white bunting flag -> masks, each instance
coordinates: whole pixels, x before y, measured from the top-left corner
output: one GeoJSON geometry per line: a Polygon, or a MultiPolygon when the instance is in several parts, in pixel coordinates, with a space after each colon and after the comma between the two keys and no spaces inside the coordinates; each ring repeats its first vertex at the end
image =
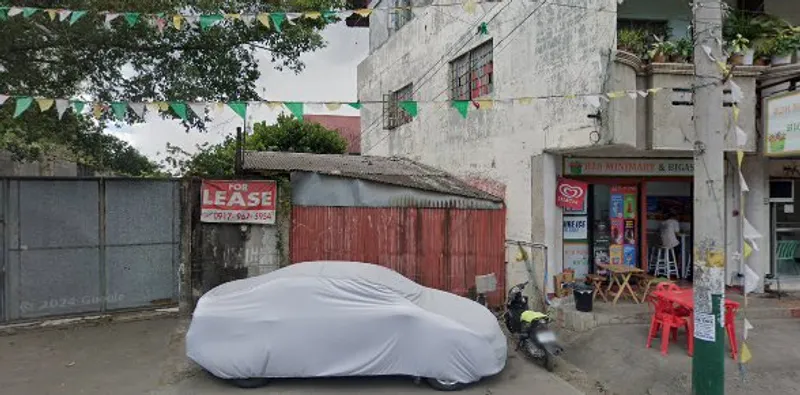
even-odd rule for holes
{"type": "Polygon", "coordinates": [[[295,20],[299,19],[304,14],[300,13],[292,12],[294,13],[285,13],[287,22],[293,25],[295,24],[295,20]]]}
{"type": "Polygon", "coordinates": [[[62,22],[66,21],[68,19],[72,12],[71,10],[60,10],[59,13],[59,21],[62,22]]]}
{"type": "Polygon", "coordinates": [[[749,294],[756,290],[760,277],[748,266],[750,265],[744,264],[745,276],[745,294],[749,294]]]}
{"type": "Polygon", "coordinates": [[[105,19],[104,24],[106,28],[110,29],[112,27],[110,23],[121,15],[117,13],[109,13],[105,15],[105,19]]]}
{"type": "Polygon", "coordinates": [[[628,92],[627,94],[632,100],[636,100],[638,95],[636,91],[632,91],[634,92],[628,92]]]}
{"type": "Polygon", "coordinates": [[[763,237],[751,224],[747,218],[743,218],[744,226],[743,224],[744,239],[752,241],[759,239],[763,237]]]}
{"type": "Polygon", "coordinates": [[[139,102],[132,102],[128,103],[129,108],[140,118],[144,119],[145,117],[145,103],[139,102]]]}
{"type": "Polygon", "coordinates": [[[742,192],[749,192],[749,186],[748,186],[742,173],[739,171],[740,184],[741,188],[740,188],[742,192]]]}
{"type": "Polygon", "coordinates": [[[201,102],[192,102],[188,104],[191,110],[200,118],[204,118],[206,114],[205,109],[206,111],[206,104],[201,102]]]}
{"type": "Polygon", "coordinates": [[[600,97],[595,95],[590,95],[584,97],[585,102],[595,108],[599,108],[601,104],[600,99],[600,97]]]}
{"type": "Polygon", "coordinates": [[[70,105],[68,100],[62,99],[55,99],[55,104],[58,116],[58,119],[62,119],[63,115],[70,105]]]}
{"type": "Polygon", "coordinates": [[[255,20],[255,15],[253,14],[245,14],[241,16],[241,20],[245,23],[246,26],[251,27],[252,27],[255,20]]]}
{"type": "Polygon", "coordinates": [[[4,104],[7,100],[9,97],[8,95],[4,95],[0,94],[0,105],[4,104]]]}
{"type": "Polygon", "coordinates": [[[11,17],[22,14],[23,10],[23,8],[19,7],[11,7],[8,11],[7,13],[8,17],[11,17]]]}
{"type": "Polygon", "coordinates": [[[737,125],[735,127],[736,137],[736,141],[737,147],[742,148],[746,146],[747,142],[747,135],[742,128],[737,125]]]}
{"type": "Polygon", "coordinates": [[[732,80],[730,80],[729,83],[731,88],[731,92],[732,100],[735,103],[740,103],[744,97],[744,95],[741,87],[732,80]]]}
{"type": "Polygon", "coordinates": [[[755,329],[746,317],[744,320],[743,339],[746,340],[748,339],[749,331],[753,329],[755,329]]]}

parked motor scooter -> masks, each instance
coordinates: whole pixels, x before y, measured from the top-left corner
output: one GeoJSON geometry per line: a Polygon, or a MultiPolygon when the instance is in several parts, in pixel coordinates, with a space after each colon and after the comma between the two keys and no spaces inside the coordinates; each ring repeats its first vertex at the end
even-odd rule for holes
{"type": "Polygon", "coordinates": [[[520,350],[532,360],[541,362],[547,370],[552,372],[554,368],[554,357],[563,352],[563,348],[559,345],[555,333],[548,327],[551,320],[547,314],[530,310],[528,303],[528,297],[522,293],[528,282],[514,286],[509,290],[504,317],[507,328],[517,341],[516,349],[520,350]]]}

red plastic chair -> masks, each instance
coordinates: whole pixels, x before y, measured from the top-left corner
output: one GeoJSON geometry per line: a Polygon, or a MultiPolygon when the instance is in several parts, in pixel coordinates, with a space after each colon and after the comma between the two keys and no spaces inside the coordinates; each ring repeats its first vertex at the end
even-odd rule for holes
{"type": "Polygon", "coordinates": [[[737,360],[738,350],[738,345],[735,330],[735,318],[740,306],[739,302],[726,301],[725,305],[726,309],[725,314],[725,327],[728,338],[731,351],[731,355],[734,360],[737,360]]]}
{"type": "MultiPolygon", "coordinates": [[[[656,291],[663,291],[667,292],[676,291],[681,291],[680,287],[673,283],[659,283],[656,287],[656,291]]],[[[678,306],[672,308],[672,314],[674,314],[683,317],[687,317],[691,315],[691,311],[684,307],[678,306]]],[[[676,338],[676,334],[674,337],[676,338]]]]}
{"type": "Polygon", "coordinates": [[[654,296],[648,298],[648,302],[654,309],[654,313],[652,317],[646,347],[651,348],[652,341],[661,329],[661,351],[662,355],[667,356],[671,333],[673,339],[677,341],[677,330],[682,327],[686,328],[688,337],[687,341],[689,357],[693,355],[693,326],[690,320],[689,316],[682,316],[677,314],[676,310],[671,303],[654,296]]]}

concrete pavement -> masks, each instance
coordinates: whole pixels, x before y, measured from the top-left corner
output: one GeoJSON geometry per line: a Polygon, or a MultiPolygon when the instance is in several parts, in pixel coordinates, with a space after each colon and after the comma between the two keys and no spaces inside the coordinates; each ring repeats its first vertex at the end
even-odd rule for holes
{"type": "MultiPolygon", "coordinates": [[[[152,320],[115,323],[100,323],[57,329],[22,331],[12,335],[0,336],[0,392],[4,395],[49,395],[54,394],[81,395],[184,395],[241,394],[242,390],[210,377],[185,359],[183,344],[186,322],[175,318],[161,318],[152,320]]],[[[483,381],[458,393],[467,395],[505,394],[510,395],[538,393],[572,395],[581,393],[558,376],[548,373],[541,367],[511,353],[506,369],[500,375],[483,381]]],[[[408,378],[394,378],[276,380],[264,389],[247,392],[278,394],[324,394],[379,393],[402,395],[437,392],[424,385],[416,385],[408,378]]]]}

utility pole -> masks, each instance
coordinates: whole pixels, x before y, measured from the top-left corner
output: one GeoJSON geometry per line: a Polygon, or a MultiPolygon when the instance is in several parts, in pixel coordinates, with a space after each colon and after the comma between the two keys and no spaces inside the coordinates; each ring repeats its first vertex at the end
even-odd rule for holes
{"type": "Polygon", "coordinates": [[[694,0],[693,6],[694,22],[693,34],[695,47],[694,56],[695,74],[694,101],[694,123],[696,135],[694,150],[694,272],[694,354],[692,362],[692,393],[696,395],[724,395],[724,381],[725,333],[722,326],[724,322],[725,220],[724,189],[724,153],[723,72],[716,60],[726,63],[722,50],[722,6],[720,0],[694,0]],[[707,55],[707,49],[711,49],[711,55],[707,55]]]}

